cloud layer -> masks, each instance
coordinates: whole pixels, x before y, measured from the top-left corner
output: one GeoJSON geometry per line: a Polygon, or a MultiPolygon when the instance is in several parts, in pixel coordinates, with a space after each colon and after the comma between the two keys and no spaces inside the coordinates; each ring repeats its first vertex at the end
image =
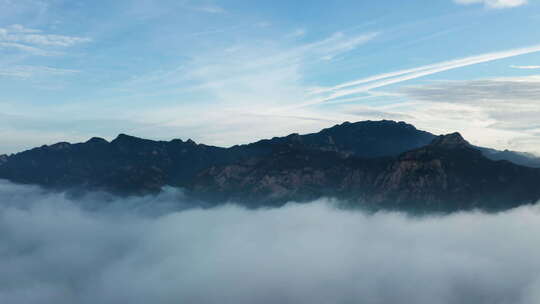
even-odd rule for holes
{"type": "Polygon", "coordinates": [[[330,202],[324,200],[302,205],[291,204],[279,209],[249,211],[235,206],[204,210],[197,209],[183,210],[181,193],[169,190],[163,196],[121,200],[101,194],[75,199],[59,194],[51,194],[34,187],[16,186],[2,181],[0,190],[0,303],[306,303],[401,303],[405,300],[411,303],[537,303],[540,299],[540,245],[540,212],[536,206],[493,215],[470,213],[441,217],[414,219],[395,213],[370,215],[333,208],[330,202]]]}

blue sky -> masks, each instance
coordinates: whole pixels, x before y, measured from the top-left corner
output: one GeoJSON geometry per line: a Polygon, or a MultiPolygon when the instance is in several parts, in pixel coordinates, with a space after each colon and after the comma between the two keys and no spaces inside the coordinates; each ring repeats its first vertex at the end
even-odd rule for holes
{"type": "Polygon", "coordinates": [[[389,119],[406,121],[436,134],[459,131],[474,144],[540,153],[540,2],[534,0],[282,1],[124,1],[0,0],[0,153],[11,153],[35,146],[61,141],[84,141],[93,136],[113,139],[119,132],[156,139],[191,138],[198,142],[226,146],[294,132],[311,132],[345,121],[389,119]]]}

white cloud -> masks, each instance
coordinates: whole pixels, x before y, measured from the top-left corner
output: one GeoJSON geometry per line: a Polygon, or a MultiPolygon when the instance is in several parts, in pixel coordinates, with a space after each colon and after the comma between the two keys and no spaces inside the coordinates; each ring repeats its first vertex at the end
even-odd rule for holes
{"type": "Polygon", "coordinates": [[[523,69],[527,70],[532,69],[540,69],[540,66],[538,65],[524,65],[526,66],[518,65],[512,65],[509,67],[517,69],[523,69]]]}
{"type": "Polygon", "coordinates": [[[528,1],[526,0],[454,0],[455,3],[467,5],[474,4],[484,4],[486,7],[491,8],[510,8],[515,7],[522,6],[528,3],[528,1]]]}

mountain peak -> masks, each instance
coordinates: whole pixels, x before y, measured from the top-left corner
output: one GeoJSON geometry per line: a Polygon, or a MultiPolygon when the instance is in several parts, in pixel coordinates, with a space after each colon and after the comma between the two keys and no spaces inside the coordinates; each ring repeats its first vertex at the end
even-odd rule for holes
{"type": "Polygon", "coordinates": [[[441,135],[435,138],[430,145],[433,146],[447,148],[458,148],[471,146],[469,142],[464,139],[460,133],[456,132],[454,133],[447,134],[445,135],[441,135]]]}
{"type": "Polygon", "coordinates": [[[129,135],[122,133],[118,135],[111,143],[125,143],[134,142],[143,141],[144,139],[129,135]]]}
{"type": "Polygon", "coordinates": [[[398,126],[405,127],[409,128],[414,126],[403,121],[385,120],[365,120],[367,121],[362,121],[352,122],[346,121],[341,124],[335,125],[337,126],[346,127],[373,126],[398,126]]]}
{"type": "Polygon", "coordinates": [[[124,133],[120,133],[115,139],[115,140],[124,139],[130,138],[134,138],[134,136],[128,135],[124,133]]]}
{"type": "Polygon", "coordinates": [[[104,144],[108,143],[108,141],[102,138],[98,137],[93,137],[90,139],[85,143],[92,144],[104,144]]]}

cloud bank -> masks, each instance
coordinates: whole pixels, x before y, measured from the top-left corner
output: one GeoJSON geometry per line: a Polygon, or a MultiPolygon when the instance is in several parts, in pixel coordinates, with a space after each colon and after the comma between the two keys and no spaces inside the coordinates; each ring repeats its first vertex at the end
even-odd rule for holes
{"type": "Polygon", "coordinates": [[[491,303],[538,303],[540,299],[540,233],[540,213],[537,207],[522,208],[506,213],[490,215],[475,213],[456,214],[452,216],[414,219],[395,213],[367,215],[360,212],[335,209],[327,199],[301,205],[291,204],[279,209],[246,210],[232,205],[211,209],[183,209],[181,193],[169,189],[163,196],[121,200],[101,194],[75,199],[62,194],[51,194],[34,187],[17,186],[2,181],[0,190],[0,303],[311,303],[491,303]]]}

